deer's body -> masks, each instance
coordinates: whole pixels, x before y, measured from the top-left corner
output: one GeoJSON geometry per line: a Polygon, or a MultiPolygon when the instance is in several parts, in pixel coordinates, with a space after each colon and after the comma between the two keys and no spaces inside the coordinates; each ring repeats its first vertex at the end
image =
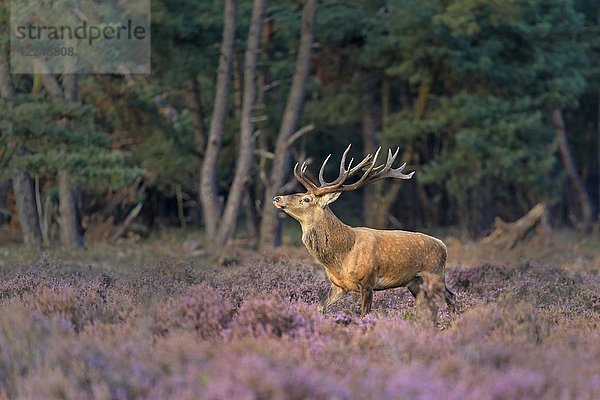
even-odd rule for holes
{"type": "Polygon", "coordinates": [[[305,165],[301,169],[300,175],[295,168],[296,178],[307,188],[308,192],[273,198],[274,205],[299,221],[302,227],[302,240],[307,249],[323,266],[332,285],[321,306],[323,312],[346,292],[356,292],[361,294],[361,317],[371,310],[373,291],[406,286],[419,303],[427,303],[435,323],[438,310],[432,297],[439,296],[444,298],[452,315],[455,310],[454,294],[446,287],[444,278],[447,254],[446,246],[441,240],[421,233],[396,230],[380,230],[363,227],[353,228],[340,221],[327,205],[336,200],[342,191],[355,189],[367,183],[387,177],[409,179],[412,175],[401,174],[403,166],[397,169],[390,169],[395,157],[390,151],[385,165],[374,167],[378,152],[373,158],[370,154],[354,168],[344,167],[348,146],[340,166],[340,177],[330,184],[323,180],[324,163],[319,174],[320,188],[304,177],[305,165]],[[363,175],[355,184],[343,185],[345,179],[363,170],[363,175]]]}
{"type": "Polygon", "coordinates": [[[323,217],[311,225],[302,224],[302,241],[309,251],[324,267],[331,282],[345,291],[360,292],[362,286],[370,286],[374,291],[406,286],[423,271],[443,276],[447,254],[446,247],[442,241],[421,233],[393,230],[379,230],[363,227],[353,228],[340,221],[327,206],[323,211],[323,217]]]}

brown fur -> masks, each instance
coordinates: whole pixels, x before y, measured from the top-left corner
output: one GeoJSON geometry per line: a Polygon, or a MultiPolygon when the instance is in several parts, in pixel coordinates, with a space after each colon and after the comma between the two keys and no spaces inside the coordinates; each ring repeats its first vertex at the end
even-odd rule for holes
{"type": "Polygon", "coordinates": [[[379,230],[362,227],[353,228],[345,224],[334,215],[328,205],[338,197],[339,193],[316,195],[311,192],[274,197],[274,205],[299,221],[302,227],[302,240],[309,252],[324,266],[326,273],[332,284],[328,294],[322,301],[321,307],[322,313],[346,292],[361,293],[361,317],[365,316],[371,309],[373,291],[406,286],[415,297],[418,304],[425,304],[432,314],[432,318],[435,324],[437,317],[437,308],[432,298],[438,296],[444,298],[452,315],[456,309],[453,293],[447,289],[444,278],[447,255],[446,245],[438,239],[421,233],[393,230],[379,230]]]}

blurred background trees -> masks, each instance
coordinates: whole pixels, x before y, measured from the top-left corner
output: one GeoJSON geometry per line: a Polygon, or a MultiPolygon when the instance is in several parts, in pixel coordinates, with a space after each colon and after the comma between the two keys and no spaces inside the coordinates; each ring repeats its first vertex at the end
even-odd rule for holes
{"type": "MultiPolygon", "coordinates": [[[[129,229],[143,236],[164,226],[203,227],[208,241],[219,247],[238,236],[264,248],[280,244],[281,221],[269,203],[273,194],[300,190],[290,178],[293,162],[308,160],[313,171],[329,152],[338,156],[350,141],[354,157],[381,147],[400,146],[402,157],[416,173],[414,180],[398,183],[383,182],[344,197],[335,205],[345,221],[383,228],[457,227],[475,237],[491,231],[495,216],[514,221],[538,202],[548,203],[552,224],[589,232],[598,217],[600,176],[600,68],[599,18],[596,2],[587,0],[436,1],[432,0],[349,1],[239,0],[195,2],[152,0],[152,76],[83,75],[69,76],[9,74],[7,34],[0,36],[0,223],[3,229],[19,230],[25,242],[33,247],[59,240],[70,245],[83,243],[77,235],[60,233],[73,230],[86,240],[115,239],[129,229]]],[[[2,2],[1,23],[7,22],[7,2],[2,2]]],[[[336,174],[334,162],[325,173],[336,174]]]]}

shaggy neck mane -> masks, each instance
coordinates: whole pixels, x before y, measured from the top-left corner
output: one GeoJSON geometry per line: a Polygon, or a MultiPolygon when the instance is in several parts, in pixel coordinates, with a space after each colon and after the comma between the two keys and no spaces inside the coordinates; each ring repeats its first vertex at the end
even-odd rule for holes
{"type": "Polygon", "coordinates": [[[339,267],[347,254],[353,247],[355,240],[355,234],[350,227],[346,225],[335,216],[329,207],[324,207],[322,218],[316,218],[312,224],[302,224],[303,235],[302,240],[307,248],[320,262],[329,267],[339,267]]]}

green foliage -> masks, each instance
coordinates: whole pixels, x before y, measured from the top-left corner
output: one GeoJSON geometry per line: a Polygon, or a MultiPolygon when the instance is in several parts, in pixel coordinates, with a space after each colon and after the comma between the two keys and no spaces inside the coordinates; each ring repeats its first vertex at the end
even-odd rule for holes
{"type": "Polygon", "coordinates": [[[151,4],[152,12],[152,34],[153,74],[173,86],[180,86],[192,77],[200,73],[213,73],[216,69],[218,60],[220,37],[222,29],[222,1],[210,1],[192,2],[179,0],[171,1],[153,0],[151,4]]]}
{"type": "Polygon", "coordinates": [[[325,89],[322,93],[318,93],[306,106],[306,114],[312,118],[321,126],[333,129],[359,123],[361,115],[360,112],[360,98],[356,91],[349,87],[345,87],[338,91],[332,91],[325,89]]]}
{"type": "Polygon", "coordinates": [[[492,3],[480,1],[466,0],[456,2],[432,19],[447,29],[450,35],[448,48],[441,52],[442,62],[448,65],[461,81],[479,79],[492,89],[500,90],[507,95],[527,95],[537,100],[540,106],[548,102],[560,107],[574,106],[583,88],[584,82],[577,68],[587,61],[582,47],[574,45],[573,37],[583,28],[582,15],[576,12],[571,2],[559,1],[500,1],[492,3]]]}
{"type": "Polygon", "coordinates": [[[131,183],[136,176],[142,175],[143,170],[128,164],[124,154],[110,149],[107,135],[93,130],[93,107],[77,103],[56,101],[22,95],[10,100],[3,100],[0,106],[0,129],[3,133],[2,140],[18,151],[7,154],[3,161],[7,166],[2,172],[3,177],[8,177],[17,170],[23,170],[43,178],[53,178],[59,170],[68,171],[74,180],[88,190],[94,192],[109,188],[117,188],[131,183]]]}
{"type": "MultiPolygon", "coordinates": [[[[576,35],[583,29],[583,18],[568,1],[497,1],[463,0],[447,4],[435,1],[394,2],[381,27],[368,38],[364,54],[367,61],[390,54],[385,73],[397,82],[407,82],[409,102],[400,103],[400,109],[388,119],[383,136],[386,142],[398,142],[414,148],[418,156],[424,160],[419,176],[420,183],[440,187],[459,203],[468,203],[473,193],[489,178],[493,178],[496,197],[510,198],[511,194],[525,192],[530,196],[550,202],[555,201],[565,174],[558,173],[554,128],[548,121],[549,107],[575,108],[586,85],[581,68],[588,63],[585,47],[578,44],[576,35]],[[417,110],[418,100],[424,100],[425,109],[417,110]],[[422,91],[427,96],[419,99],[422,91]]],[[[375,69],[380,66],[375,62],[370,62],[375,69]]]]}
{"type": "MultiPolygon", "coordinates": [[[[312,122],[316,128],[294,145],[315,161],[354,142],[353,152],[359,152],[365,111],[371,110],[378,141],[385,146],[400,146],[426,195],[434,199],[427,207],[440,209],[415,224],[458,223],[463,217],[451,207],[440,207],[446,201],[469,208],[491,183],[494,198],[507,202],[515,218],[536,201],[564,202],[564,178],[556,148],[554,128],[548,118],[552,106],[564,110],[571,147],[583,179],[590,185],[600,173],[597,161],[598,94],[600,87],[600,23],[596,0],[455,0],[390,0],[385,2],[321,0],[318,9],[312,68],[300,127],[312,122]],[[514,197],[528,199],[514,206],[514,197]]],[[[0,104],[0,169],[5,177],[18,167],[40,176],[51,178],[59,168],[65,168],[89,190],[123,185],[144,170],[145,184],[159,190],[163,199],[181,188],[188,198],[196,198],[202,156],[194,123],[201,121],[206,139],[212,110],[223,21],[223,2],[215,0],[197,2],[152,0],[152,75],[147,77],[79,76],[81,104],[57,103],[25,96],[0,104]],[[160,115],[155,99],[162,95],[179,116],[173,119],[160,115]],[[200,98],[201,115],[191,115],[190,93],[200,98]]],[[[261,103],[254,111],[259,144],[270,152],[274,145],[291,83],[298,43],[303,2],[298,0],[276,0],[268,2],[265,29],[269,34],[259,56],[259,86],[261,103]]],[[[219,191],[226,196],[237,153],[239,83],[243,80],[243,63],[252,1],[239,1],[236,20],[235,71],[219,164],[219,191]]],[[[18,93],[30,93],[34,78],[24,75],[12,75],[18,93]]],[[[420,206],[403,201],[407,215],[417,214],[420,206]]],[[[257,173],[251,193],[260,195],[262,184],[257,173]]],[[[8,21],[7,9],[0,6],[0,21],[8,21]]],[[[5,35],[0,37],[0,49],[6,47],[5,35]]]]}
{"type": "Polygon", "coordinates": [[[474,96],[463,94],[440,101],[440,107],[426,121],[433,120],[437,123],[433,132],[440,136],[452,131],[454,141],[426,166],[419,177],[424,182],[443,182],[451,193],[455,195],[460,194],[463,190],[475,188],[488,176],[493,176],[499,183],[507,186],[518,185],[529,188],[539,195],[551,190],[554,186],[549,184],[555,177],[552,172],[555,166],[553,133],[544,127],[541,113],[532,110],[530,99],[525,98],[515,102],[492,96],[474,96]]]}
{"type": "MultiPolygon", "coordinates": [[[[95,101],[98,105],[95,110],[95,120],[98,127],[107,132],[111,132],[108,137],[112,143],[121,143],[118,147],[128,152],[133,163],[142,167],[145,172],[146,185],[153,186],[168,195],[172,195],[178,185],[186,191],[195,191],[197,183],[196,173],[199,169],[200,157],[196,154],[190,110],[185,107],[173,121],[158,114],[155,98],[161,92],[158,84],[147,83],[135,86],[127,85],[117,80],[108,78],[103,80],[98,79],[82,81],[81,96],[84,101],[95,101]]],[[[168,96],[168,101],[181,102],[179,92],[175,91],[173,96],[168,96]]]]}
{"type": "Polygon", "coordinates": [[[156,133],[148,137],[139,147],[136,152],[145,170],[149,171],[151,180],[160,190],[173,194],[176,186],[180,185],[189,190],[194,190],[197,183],[195,179],[195,173],[200,167],[199,158],[190,151],[193,147],[189,112],[185,112],[172,130],[161,133],[156,133]]]}
{"type": "Polygon", "coordinates": [[[371,2],[359,1],[355,0],[345,2],[331,1],[323,1],[319,13],[317,21],[317,36],[326,43],[329,47],[343,48],[354,45],[360,45],[363,40],[363,35],[370,23],[369,17],[374,14],[377,9],[371,2]]]}

